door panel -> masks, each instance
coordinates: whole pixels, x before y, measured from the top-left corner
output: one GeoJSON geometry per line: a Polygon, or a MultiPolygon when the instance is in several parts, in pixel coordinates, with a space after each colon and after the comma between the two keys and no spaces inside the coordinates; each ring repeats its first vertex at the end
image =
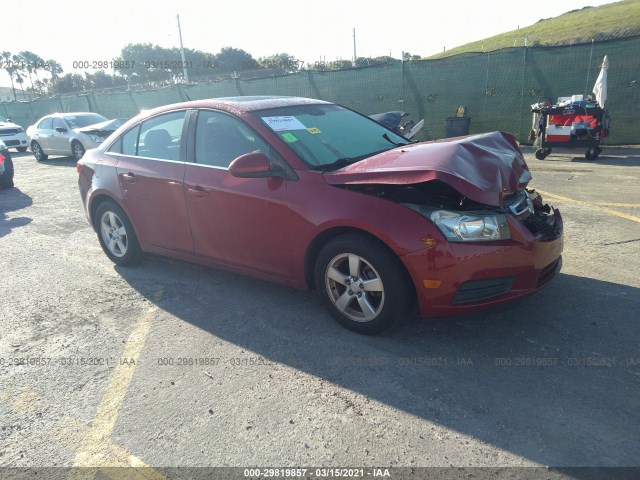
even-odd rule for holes
{"type": "Polygon", "coordinates": [[[172,162],[136,157],[120,156],[117,167],[118,179],[133,223],[141,239],[153,245],[177,251],[192,253],[193,249],[185,202],[183,181],[185,170],[185,164],[181,162],[172,162]]]}
{"type": "Polygon", "coordinates": [[[52,152],[63,155],[71,155],[71,149],[69,140],[70,136],[69,126],[60,118],[53,118],[53,128],[51,137],[49,139],[49,147],[52,152]],[[64,128],[68,130],[65,132],[58,132],[55,128],[64,128]]]}
{"type": "Polygon", "coordinates": [[[53,118],[44,118],[38,125],[34,134],[33,139],[38,143],[45,154],[50,153],[50,141],[52,136],[54,132],[52,128],[53,124],[53,118]]]}
{"type": "Polygon", "coordinates": [[[185,163],[180,157],[185,111],[179,111],[153,117],[123,134],[122,152],[117,165],[118,178],[133,224],[142,240],[153,245],[180,252],[193,253],[193,247],[185,201],[184,185],[185,163]]]}
{"type": "Polygon", "coordinates": [[[185,185],[187,193],[187,203],[195,254],[235,265],[289,278],[292,274],[291,252],[288,246],[291,233],[286,227],[291,215],[286,198],[286,181],[282,179],[256,178],[241,179],[234,177],[225,169],[214,168],[198,165],[186,164],[185,185]]]}
{"type": "Polygon", "coordinates": [[[258,150],[273,156],[267,143],[254,131],[240,120],[227,114],[209,110],[200,110],[195,123],[194,145],[192,163],[186,163],[185,181],[186,197],[195,254],[234,265],[288,278],[292,277],[292,258],[289,240],[291,233],[287,228],[291,214],[287,200],[286,180],[279,178],[238,178],[231,175],[227,169],[232,160],[242,154],[258,150]]]}

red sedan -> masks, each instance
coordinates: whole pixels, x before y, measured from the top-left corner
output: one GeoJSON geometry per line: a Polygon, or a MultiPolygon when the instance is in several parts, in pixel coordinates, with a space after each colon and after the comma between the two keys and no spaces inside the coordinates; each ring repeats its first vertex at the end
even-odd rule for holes
{"type": "Polygon", "coordinates": [[[146,251],[238,272],[300,288],[320,290],[329,311],[344,327],[367,334],[382,332],[403,316],[416,301],[422,317],[470,312],[528,295],[544,287],[561,269],[562,220],[558,211],[543,203],[537,192],[526,188],[531,176],[513,136],[497,132],[415,144],[371,119],[339,105],[318,100],[292,97],[234,97],[173,104],[148,111],[128,121],[95,150],[89,150],[78,163],[80,192],[86,213],[107,256],[118,265],[133,264],[146,251]]]}

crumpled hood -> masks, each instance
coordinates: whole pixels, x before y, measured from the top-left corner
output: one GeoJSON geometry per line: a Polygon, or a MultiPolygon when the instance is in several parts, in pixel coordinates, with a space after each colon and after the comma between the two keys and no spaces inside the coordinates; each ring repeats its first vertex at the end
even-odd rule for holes
{"type": "Polygon", "coordinates": [[[491,132],[483,134],[441,140],[399,147],[368,158],[334,172],[328,172],[323,175],[327,182],[333,185],[356,184],[414,184],[436,180],[445,182],[473,201],[493,206],[503,206],[503,197],[524,189],[531,179],[531,175],[513,135],[502,132],[491,132]]]}
{"type": "Polygon", "coordinates": [[[119,119],[114,119],[87,126],[85,127],[77,128],[74,130],[87,134],[93,134],[105,136],[109,135],[126,122],[126,119],[118,118],[119,119]]]}

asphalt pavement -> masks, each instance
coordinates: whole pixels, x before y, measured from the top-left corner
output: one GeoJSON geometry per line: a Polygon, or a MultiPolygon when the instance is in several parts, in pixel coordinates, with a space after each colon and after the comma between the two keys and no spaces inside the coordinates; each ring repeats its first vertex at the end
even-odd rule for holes
{"type": "Polygon", "coordinates": [[[554,154],[542,161],[523,148],[534,178],[530,185],[561,210],[565,225],[564,265],[561,274],[541,293],[503,307],[468,316],[430,319],[408,318],[392,331],[372,338],[341,329],[325,312],[317,295],[230,273],[154,256],[131,268],[115,267],[104,254],[82,211],[74,160],[61,157],[38,163],[29,153],[14,155],[16,188],[0,192],[0,468],[0,477],[14,467],[93,467],[91,478],[120,478],[106,467],[147,466],[145,478],[170,478],[164,467],[385,467],[453,467],[470,475],[508,467],[522,476],[528,467],[548,467],[562,478],[591,479],[592,468],[561,472],[564,467],[640,467],[640,148],[608,147],[597,161],[586,161],[581,152],[554,154]]]}

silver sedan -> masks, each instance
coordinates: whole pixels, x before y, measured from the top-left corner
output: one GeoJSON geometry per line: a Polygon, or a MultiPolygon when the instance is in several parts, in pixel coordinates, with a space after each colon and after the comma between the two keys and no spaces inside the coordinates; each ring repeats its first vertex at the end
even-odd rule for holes
{"type": "Polygon", "coordinates": [[[86,150],[93,149],[103,142],[115,128],[106,130],[100,127],[102,123],[112,123],[100,114],[88,112],[75,112],[71,113],[56,113],[42,117],[38,122],[27,129],[28,144],[37,161],[45,160],[51,155],[73,156],[77,161],[83,156],[86,150]]]}

